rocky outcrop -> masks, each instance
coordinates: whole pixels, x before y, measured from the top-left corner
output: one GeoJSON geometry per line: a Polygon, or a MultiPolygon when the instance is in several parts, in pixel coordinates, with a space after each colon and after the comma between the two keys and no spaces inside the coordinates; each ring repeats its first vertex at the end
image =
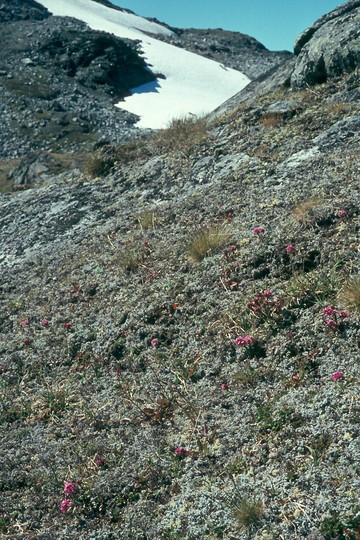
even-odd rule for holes
{"type": "MultiPolygon", "coordinates": [[[[231,98],[214,111],[213,115],[217,116],[245,101],[252,102],[259,97],[277,88],[297,90],[325,82],[346,73],[354,71],[359,65],[360,61],[360,0],[352,0],[322,17],[300,35],[295,42],[294,50],[297,56],[290,57],[253,81],[240,92],[231,98]]],[[[359,99],[358,78],[355,72],[347,81],[347,88],[342,96],[338,95],[334,96],[334,100],[355,101],[359,99]]]]}
{"type": "Polygon", "coordinates": [[[310,85],[322,83],[331,78],[337,77],[344,73],[353,71],[360,63],[360,0],[352,0],[321,18],[299,36],[296,41],[294,49],[295,53],[298,57],[291,78],[291,88],[298,89],[310,85]]]}
{"type": "Polygon", "coordinates": [[[51,16],[47,9],[33,0],[13,0],[7,3],[5,2],[0,3],[0,23],[8,22],[13,21],[30,20],[43,20],[51,16]]]}
{"type": "Polygon", "coordinates": [[[90,30],[85,23],[70,18],[50,16],[45,8],[29,0],[28,2],[15,2],[0,11],[0,111],[1,115],[0,130],[0,159],[20,157],[34,150],[47,151],[91,151],[99,141],[123,142],[138,133],[134,125],[138,117],[113,106],[131,89],[154,78],[140,54],[136,42],[120,39],[107,33],[90,30]],[[8,39],[10,33],[13,39],[8,39]]]}
{"type": "Polygon", "coordinates": [[[130,93],[129,89],[154,80],[155,77],[147,67],[144,59],[140,56],[136,43],[128,40],[123,40],[105,32],[93,31],[84,25],[81,32],[78,27],[65,29],[55,30],[46,35],[44,41],[39,44],[38,54],[39,64],[48,67],[51,63],[54,69],[76,79],[81,85],[93,88],[97,85],[101,86],[108,92],[121,98],[130,93]]]}

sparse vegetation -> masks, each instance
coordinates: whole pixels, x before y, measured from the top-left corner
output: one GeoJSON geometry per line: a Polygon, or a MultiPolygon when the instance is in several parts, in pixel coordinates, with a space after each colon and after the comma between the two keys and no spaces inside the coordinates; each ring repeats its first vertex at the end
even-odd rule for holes
{"type": "Polygon", "coordinates": [[[240,489],[236,486],[233,496],[228,497],[227,502],[231,509],[234,518],[239,529],[253,530],[260,524],[264,514],[265,509],[262,501],[253,497],[244,496],[240,489]]]}
{"type": "MultiPolygon", "coordinates": [[[[334,93],[353,92],[354,80],[341,79],[321,86],[305,98],[284,88],[244,103],[238,110],[210,120],[216,142],[202,127],[198,137],[193,120],[180,123],[179,146],[173,145],[176,129],[167,142],[167,130],[122,145],[101,147],[95,155],[104,160],[92,183],[83,167],[90,162],[88,149],[51,157],[49,185],[2,196],[1,214],[0,359],[0,497],[2,504],[0,532],[4,539],[111,540],[153,540],[304,539],[357,540],[359,530],[357,484],[360,472],[356,460],[359,331],[358,228],[357,192],[354,187],[359,171],[358,132],[330,129],[339,116],[324,113],[334,93]],[[289,96],[299,113],[270,129],[260,129],[262,112],[270,105],[289,96]],[[332,135],[307,159],[314,137],[332,135]],[[289,164],[289,157],[304,150],[302,162],[289,164]]],[[[53,112],[43,111],[36,120],[47,121],[53,112]]]]}
{"type": "Polygon", "coordinates": [[[360,311],[360,275],[356,275],[349,278],[343,285],[340,290],[338,295],[339,303],[348,309],[353,310],[359,313],[360,311]]]}
{"type": "Polygon", "coordinates": [[[188,249],[189,257],[196,262],[201,262],[205,257],[213,254],[225,247],[230,241],[234,233],[225,225],[214,225],[205,228],[192,235],[188,243],[188,249]]]}
{"type": "Polygon", "coordinates": [[[115,160],[106,156],[97,155],[99,156],[93,156],[90,160],[85,169],[85,172],[92,178],[102,177],[108,174],[114,165],[115,160]]]}
{"type": "Polygon", "coordinates": [[[166,129],[160,131],[155,137],[155,144],[161,149],[170,152],[180,152],[186,156],[193,148],[200,145],[210,138],[205,117],[185,116],[184,117],[173,119],[166,129]]]}
{"type": "Polygon", "coordinates": [[[323,202],[321,198],[315,197],[311,197],[300,202],[294,207],[292,211],[292,215],[293,219],[301,225],[305,225],[311,223],[314,218],[314,212],[320,207],[323,202]]]}

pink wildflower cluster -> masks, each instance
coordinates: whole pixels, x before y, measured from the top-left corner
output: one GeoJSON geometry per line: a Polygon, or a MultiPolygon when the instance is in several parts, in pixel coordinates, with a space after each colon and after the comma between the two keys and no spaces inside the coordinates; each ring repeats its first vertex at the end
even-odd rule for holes
{"type": "Polygon", "coordinates": [[[223,250],[223,255],[227,258],[237,250],[237,246],[235,245],[231,245],[229,246],[223,250]]]}
{"type": "Polygon", "coordinates": [[[258,236],[264,233],[265,231],[266,230],[262,227],[254,227],[253,229],[253,233],[258,236]]]}
{"type": "Polygon", "coordinates": [[[158,343],[158,339],[156,338],[152,338],[150,344],[151,342],[151,346],[153,347],[157,347],[158,343]]]}
{"type": "Polygon", "coordinates": [[[237,336],[234,341],[234,344],[237,346],[247,346],[253,344],[255,340],[254,339],[253,337],[249,335],[244,335],[246,336],[237,336]]]}
{"type": "Polygon", "coordinates": [[[187,450],[185,447],[177,447],[174,452],[177,457],[183,458],[187,456],[192,455],[192,452],[187,450]]]}
{"type": "Polygon", "coordinates": [[[344,319],[350,317],[350,313],[346,310],[338,310],[330,306],[328,306],[322,309],[324,317],[325,325],[332,330],[338,330],[344,319]]]}
{"type": "Polygon", "coordinates": [[[295,248],[292,244],[288,244],[285,249],[285,250],[287,254],[291,254],[295,252],[295,248]]]}
{"type": "Polygon", "coordinates": [[[343,209],[340,209],[338,212],[338,216],[342,218],[345,217],[347,217],[347,211],[343,209]]]}
{"type": "Polygon", "coordinates": [[[336,382],[343,379],[345,376],[343,372],[341,371],[337,371],[331,375],[332,380],[335,382],[336,382]]]}
{"type": "Polygon", "coordinates": [[[264,319],[270,318],[277,314],[281,308],[281,304],[274,296],[271,290],[267,289],[257,293],[251,300],[246,303],[246,307],[259,319],[266,320],[264,319]]]}
{"type": "Polygon", "coordinates": [[[75,483],[70,481],[66,481],[64,484],[64,489],[63,491],[65,495],[71,495],[75,494],[77,487],[75,483]]]}
{"type": "Polygon", "coordinates": [[[222,269],[221,276],[221,281],[222,285],[228,289],[232,290],[236,289],[239,285],[241,281],[241,274],[240,276],[241,265],[238,259],[237,247],[238,246],[234,244],[229,246],[223,250],[223,256],[226,262],[226,266],[222,269]]]}
{"type": "Polygon", "coordinates": [[[61,512],[66,513],[69,511],[72,505],[72,501],[69,497],[74,496],[77,490],[77,486],[76,483],[69,481],[65,481],[64,483],[64,487],[63,492],[65,496],[60,505],[60,508],[61,512]]]}
{"type": "Polygon", "coordinates": [[[69,511],[72,505],[72,501],[70,499],[66,498],[64,498],[60,505],[60,508],[61,512],[66,513],[69,511]]]}

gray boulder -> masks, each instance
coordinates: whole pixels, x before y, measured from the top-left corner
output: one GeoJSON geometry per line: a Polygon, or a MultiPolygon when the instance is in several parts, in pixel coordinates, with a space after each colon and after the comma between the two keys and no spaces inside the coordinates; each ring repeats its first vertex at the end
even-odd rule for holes
{"type": "Polygon", "coordinates": [[[350,0],[350,1],[322,17],[300,35],[295,42],[294,51],[298,57],[291,78],[291,88],[300,89],[306,86],[325,82],[329,79],[340,76],[344,73],[351,72],[359,65],[360,59],[360,0],[350,0]]]}

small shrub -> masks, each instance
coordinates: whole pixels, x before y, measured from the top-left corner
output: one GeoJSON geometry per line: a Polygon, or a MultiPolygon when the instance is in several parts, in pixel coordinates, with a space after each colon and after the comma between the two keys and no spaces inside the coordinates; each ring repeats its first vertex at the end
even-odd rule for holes
{"type": "Polygon", "coordinates": [[[155,141],[159,147],[165,150],[177,151],[186,154],[195,147],[206,141],[209,137],[207,130],[207,123],[203,117],[185,116],[171,121],[167,128],[159,132],[155,137],[155,141]]]}
{"type": "Polygon", "coordinates": [[[320,526],[320,530],[325,540],[354,540],[359,538],[359,519],[353,520],[349,523],[344,523],[338,515],[332,515],[328,517],[325,517],[320,526]]]}
{"type": "Polygon", "coordinates": [[[281,113],[271,112],[267,112],[269,113],[266,113],[261,117],[260,122],[262,126],[267,128],[272,127],[277,127],[283,125],[284,123],[285,118],[283,114],[281,113]]]}
{"type": "Polygon", "coordinates": [[[204,229],[193,236],[190,240],[188,246],[188,252],[191,259],[197,262],[199,262],[207,256],[214,254],[228,244],[231,238],[231,231],[225,226],[216,225],[204,229]]]}
{"type": "Polygon", "coordinates": [[[238,384],[242,386],[255,386],[262,377],[262,375],[260,371],[256,369],[249,365],[245,366],[239,371],[235,375],[235,379],[238,384]]]}
{"type": "Polygon", "coordinates": [[[107,158],[109,157],[97,156],[93,156],[90,161],[86,167],[86,173],[92,178],[102,177],[107,175],[110,171],[114,164],[114,160],[107,158]]]}
{"type": "Polygon", "coordinates": [[[360,274],[349,278],[341,288],[338,295],[339,304],[344,306],[354,311],[360,312],[360,274]]]}
{"type": "Polygon", "coordinates": [[[313,218],[313,212],[320,207],[322,203],[321,199],[316,197],[312,197],[305,200],[296,205],[292,211],[292,215],[293,219],[301,225],[307,224],[311,222],[313,218]]]}

